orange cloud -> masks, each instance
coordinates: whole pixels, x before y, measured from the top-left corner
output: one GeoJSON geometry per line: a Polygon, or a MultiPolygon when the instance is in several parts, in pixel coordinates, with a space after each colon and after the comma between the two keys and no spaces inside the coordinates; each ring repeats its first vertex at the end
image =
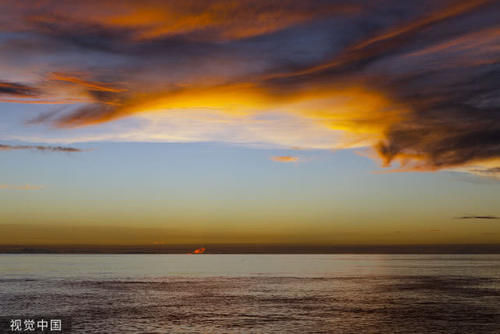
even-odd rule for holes
{"type": "Polygon", "coordinates": [[[53,73],[49,75],[48,80],[62,81],[75,84],[86,88],[91,90],[107,92],[112,92],[116,93],[125,91],[125,89],[121,89],[113,87],[98,82],[88,81],[82,79],[78,77],[62,73],[53,73]]]}
{"type": "Polygon", "coordinates": [[[167,112],[175,110],[212,110],[233,115],[249,115],[262,113],[286,111],[304,118],[313,119],[321,126],[346,133],[345,146],[349,147],[363,145],[381,139],[381,133],[389,126],[403,117],[405,109],[376,91],[361,87],[349,87],[312,85],[306,89],[300,88],[287,89],[286,93],[272,87],[266,87],[256,83],[232,84],[212,86],[190,86],[154,94],[137,94],[114,105],[102,104],[91,105],[78,109],[55,120],[57,127],[80,127],[103,123],[138,114],[156,112],[167,112]]]}
{"type": "Polygon", "coordinates": [[[291,25],[307,21],[321,16],[347,14],[360,11],[360,7],[352,4],[340,4],[320,3],[314,5],[294,0],[285,0],[278,3],[263,1],[248,0],[234,1],[210,0],[201,2],[197,1],[171,1],[139,3],[132,1],[124,1],[118,6],[118,10],[98,16],[96,20],[102,24],[135,29],[135,37],[141,39],[148,39],[180,34],[193,34],[196,39],[196,33],[203,34],[204,38],[208,38],[206,32],[210,33],[209,38],[224,39],[236,39],[260,35],[285,28],[291,25]]]}
{"type": "Polygon", "coordinates": [[[74,3],[48,0],[34,10],[23,2],[1,7],[7,15],[0,22],[5,30],[22,32],[21,37],[2,48],[8,59],[39,53],[39,58],[29,59],[30,64],[53,56],[64,61],[64,69],[51,67],[29,70],[41,74],[37,85],[0,82],[0,102],[47,103],[75,103],[59,112],[44,114],[28,123],[48,123],[60,128],[81,128],[132,117],[146,126],[130,133],[106,133],[92,138],[119,140],[214,141],[310,148],[337,148],[372,147],[385,167],[396,166],[392,171],[433,171],[445,169],[466,170],[481,175],[496,175],[499,164],[498,70],[494,65],[498,58],[498,28],[490,10],[496,4],[491,0],[453,1],[434,1],[416,11],[418,5],[394,1],[362,7],[339,3],[289,0],[275,2],[251,0],[233,1],[85,1],[74,3]],[[342,29],[338,29],[338,14],[342,16],[342,29]],[[388,15],[397,4],[398,15],[388,15]],[[11,30],[5,21],[13,21],[11,30]]]}
{"type": "Polygon", "coordinates": [[[144,0],[140,2],[133,0],[114,1],[110,0],[91,0],[71,3],[54,0],[46,0],[38,5],[17,2],[0,8],[14,16],[25,13],[31,13],[25,20],[9,22],[9,28],[24,31],[30,28],[23,22],[48,24],[57,23],[61,20],[76,22],[87,22],[111,28],[129,30],[133,38],[138,40],[153,39],[186,34],[195,39],[199,38],[219,40],[229,40],[256,36],[272,32],[315,19],[338,15],[347,15],[357,13],[363,8],[359,5],[346,3],[317,2],[313,3],[295,0],[283,0],[278,2],[257,0],[242,0],[238,1],[216,0],[195,1],[191,0],[144,0]]]}
{"type": "Polygon", "coordinates": [[[270,159],[276,162],[281,162],[285,163],[294,162],[298,162],[299,160],[299,158],[294,156],[274,156],[270,159]]]}

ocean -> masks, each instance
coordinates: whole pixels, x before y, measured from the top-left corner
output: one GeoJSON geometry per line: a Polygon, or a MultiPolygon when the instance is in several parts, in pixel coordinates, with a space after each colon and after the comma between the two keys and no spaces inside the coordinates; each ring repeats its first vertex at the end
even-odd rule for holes
{"type": "Polygon", "coordinates": [[[63,317],[71,319],[72,333],[342,333],[500,333],[500,255],[345,255],[250,255],[209,254],[197,255],[92,255],[0,254],[0,315],[4,317],[63,317]]]}

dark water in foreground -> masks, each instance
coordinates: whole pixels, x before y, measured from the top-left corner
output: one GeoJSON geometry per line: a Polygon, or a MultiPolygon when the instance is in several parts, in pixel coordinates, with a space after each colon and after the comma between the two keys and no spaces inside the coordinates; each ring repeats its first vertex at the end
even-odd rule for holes
{"type": "Polygon", "coordinates": [[[500,255],[461,255],[0,255],[0,316],[56,314],[73,317],[73,333],[385,333],[500,333],[500,255]]]}

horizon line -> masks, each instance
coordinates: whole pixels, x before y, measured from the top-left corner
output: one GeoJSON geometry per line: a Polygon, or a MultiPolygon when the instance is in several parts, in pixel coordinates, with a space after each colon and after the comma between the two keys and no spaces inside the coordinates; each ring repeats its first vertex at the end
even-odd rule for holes
{"type": "Polygon", "coordinates": [[[48,245],[0,245],[0,254],[187,254],[200,247],[206,248],[205,254],[500,254],[500,243],[491,243],[489,244],[394,244],[390,245],[384,244],[360,245],[353,244],[347,245],[313,245],[285,244],[184,244],[158,245],[76,245],[72,244],[48,245]]]}

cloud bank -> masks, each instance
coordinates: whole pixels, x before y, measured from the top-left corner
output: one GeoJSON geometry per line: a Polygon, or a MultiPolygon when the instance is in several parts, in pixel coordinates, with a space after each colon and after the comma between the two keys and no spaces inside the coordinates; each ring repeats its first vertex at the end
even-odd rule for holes
{"type": "MultiPolygon", "coordinates": [[[[48,126],[70,138],[83,141],[91,139],[169,141],[225,141],[248,144],[262,144],[308,148],[338,148],[371,147],[384,166],[396,171],[429,171],[452,169],[498,178],[500,165],[500,34],[498,1],[489,0],[456,1],[446,0],[413,2],[389,1],[370,3],[359,1],[212,1],[102,1],[72,2],[46,1],[34,6],[18,1],[0,1],[3,17],[0,21],[0,66],[5,75],[0,82],[0,102],[35,104],[63,104],[64,108],[25,119],[31,128],[48,126]],[[139,125],[133,129],[123,125],[134,119],[139,125]],[[96,129],[106,129],[105,133],[95,134],[96,129]],[[107,127],[111,122],[122,126],[107,127]]],[[[48,142],[51,135],[43,132],[48,142]]]]}

